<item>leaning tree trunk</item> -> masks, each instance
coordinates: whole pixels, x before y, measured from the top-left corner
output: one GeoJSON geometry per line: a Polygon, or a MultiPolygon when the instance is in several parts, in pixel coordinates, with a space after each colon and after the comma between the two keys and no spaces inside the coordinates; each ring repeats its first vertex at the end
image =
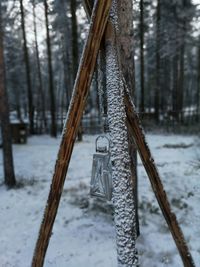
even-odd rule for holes
{"type": "Polygon", "coordinates": [[[29,116],[30,130],[30,134],[34,134],[34,113],[33,98],[31,82],[30,64],[28,50],[26,33],[25,24],[24,8],[23,4],[23,0],[20,0],[20,4],[21,20],[21,24],[23,36],[23,41],[24,57],[26,69],[27,88],[28,94],[28,108],[29,116]]]}
{"type": "Polygon", "coordinates": [[[136,214],[135,199],[133,193],[133,184],[131,168],[131,161],[129,153],[128,133],[126,125],[126,115],[124,101],[124,91],[118,56],[117,45],[113,40],[113,36],[118,27],[117,10],[117,1],[113,1],[113,3],[110,15],[110,22],[107,28],[106,37],[106,69],[107,79],[106,83],[107,87],[108,103],[108,114],[109,126],[112,144],[111,147],[111,155],[113,170],[113,194],[114,216],[116,228],[117,251],[118,255],[118,266],[134,266],[137,262],[137,255],[135,245],[137,235],[136,220],[136,214]]]}
{"type": "Polygon", "coordinates": [[[16,182],[15,178],[14,169],[12,150],[11,132],[10,128],[9,113],[8,99],[6,90],[5,77],[5,70],[3,48],[3,31],[2,27],[1,10],[1,2],[0,4],[0,113],[1,125],[3,144],[3,151],[4,167],[5,183],[8,187],[12,187],[15,186],[16,182]]]}
{"type": "Polygon", "coordinates": [[[53,78],[52,59],[51,45],[49,29],[48,9],[48,5],[47,0],[44,0],[45,15],[46,31],[46,39],[47,47],[48,65],[49,83],[49,90],[50,102],[51,120],[51,136],[56,137],[57,135],[56,115],[55,99],[54,86],[53,78]]]}

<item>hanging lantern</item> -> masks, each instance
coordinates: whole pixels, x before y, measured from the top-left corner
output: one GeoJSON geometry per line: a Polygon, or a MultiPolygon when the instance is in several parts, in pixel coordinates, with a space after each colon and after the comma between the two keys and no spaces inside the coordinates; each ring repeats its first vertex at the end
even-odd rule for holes
{"type": "Polygon", "coordinates": [[[93,196],[101,198],[110,201],[112,197],[112,170],[110,156],[110,140],[104,135],[102,135],[96,138],[96,152],[93,156],[92,177],[91,176],[90,192],[91,196],[93,196]]]}

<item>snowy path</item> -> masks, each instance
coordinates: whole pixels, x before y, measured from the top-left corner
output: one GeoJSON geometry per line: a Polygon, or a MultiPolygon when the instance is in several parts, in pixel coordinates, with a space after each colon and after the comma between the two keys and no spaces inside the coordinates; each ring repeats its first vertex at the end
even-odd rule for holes
{"type": "MultiPolygon", "coordinates": [[[[90,175],[95,136],[85,136],[84,142],[76,144],[69,170],[60,206],[46,258],[45,267],[77,267],[81,266],[92,267],[116,267],[115,236],[112,217],[112,208],[108,205],[103,205],[97,201],[91,200],[88,196],[90,175]]],[[[17,178],[25,185],[16,190],[7,190],[2,184],[0,188],[0,267],[29,267],[37,235],[48,193],[59,143],[59,139],[55,140],[47,136],[30,138],[27,145],[14,146],[15,169],[17,178]]],[[[195,146],[197,137],[192,137],[165,135],[148,135],[148,140],[160,172],[163,182],[171,203],[180,223],[189,245],[197,267],[200,266],[200,170],[196,170],[191,163],[196,160],[198,154],[200,155],[200,147],[195,146]]],[[[137,242],[140,256],[141,267],[183,267],[180,259],[151,189],[150,184],[140,161],[138,170],[139,176],[139,187],[141,235],[137,242]]],[[[0,155],[0,184],[3,180],[2,165],[2,155],[0,155]]]]}

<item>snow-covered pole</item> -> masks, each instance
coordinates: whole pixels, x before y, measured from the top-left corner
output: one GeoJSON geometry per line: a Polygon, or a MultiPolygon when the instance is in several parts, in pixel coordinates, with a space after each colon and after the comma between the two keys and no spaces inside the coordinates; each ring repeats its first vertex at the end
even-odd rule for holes
{"type": "Polygon", "coordinates": [[[114,36],[117,29],[117,1],[113,0],[109,22],[107,26],[105,42],[106,50],[106,81],[108,104],[108,117],[111,140],[111,157],[113,169],[112,176],[113,174],[113,194],[114,216],[116,231],[116,237],[118,261],[118,267],[130,267],[137,266],[138,261],[135,243],[137,237],[136,212],[136,205],[133,190],[131,167],[131,161],[129,153],[128,132],[126,124],[126,115],[124,101],[124,91],[120,68],[118,60],[118,56],[117,47],[114,36]]]}
{"type": "Polygon", "coordinates": [[[65,125],[56,163],[54,173],[45,211],[43,221],[41,225],[39,234],[32,263],[32,267],[42,267],[43,265],[46,252],[52,231],[54,222],[57,212],[63,188],[65,179],[69,164],[73,148],[82,116],[93,75],[100,44],[107,22],[109,16],[109,12],[112,0],[96,0],[94,5],[90,28],[85,47],[83,51],[82,57],[79,68],[75,84],[67,118],[65,125]]]}

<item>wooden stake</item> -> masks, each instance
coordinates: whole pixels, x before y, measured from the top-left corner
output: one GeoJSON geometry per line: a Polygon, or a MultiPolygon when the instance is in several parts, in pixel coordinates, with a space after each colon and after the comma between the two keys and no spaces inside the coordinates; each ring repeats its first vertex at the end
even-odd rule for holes
{"type": "Polygon", "coordinates": [[[155,195],[157,199],[159,205],[167,223],[173,237],[182,260],[185,267],[195,267],[195,265],[186,243],[184,236],[176,218],[175,214],[171,210],[171,208],[158,171],[150,150],[146,141],[143,129],[142,130],[141,122],[138,116],[134,106],[128,93],[125,88],[125,104],[128,124],[128,128],[134,138],[137,148],[146,171],[149,178],[155,195]]]}
{"type": "Polygon", "coordinates": [[[101,40],[107,23],[112,0],[96,0],[94,6],[89,33],[83,53],[73,92],[67,119],[65,125],[56,163],[52,182],[42,224],[40,229],[38,238],[32,263],[32,267],[42,267],[43,265],[46,252],[52,231],[54,222],[57,212],[63,188],[66,175],[78,129],[85,106],[86,101],[93,74],[101,40]]]}

